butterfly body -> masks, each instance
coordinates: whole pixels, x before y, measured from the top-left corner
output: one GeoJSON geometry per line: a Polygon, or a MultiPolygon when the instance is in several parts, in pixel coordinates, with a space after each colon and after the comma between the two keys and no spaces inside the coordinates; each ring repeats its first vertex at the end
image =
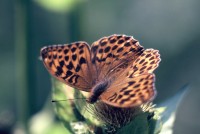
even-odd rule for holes
{"type": "Polygon", "coordinates": [[[144,103],[151,101],[155,98],[156,94],[155,85],[155,76],[152,72],[158,67],[160,60],[160,56],[158,50],[150,49],[145,49],[140,45],[138,41],[131,36],[121,35],[117,35],[115,34],[110,36],[102,38],[95,42],[90,46],[85,42],[76,42],[69,44],[48,46],[41,49],[41,55],[43,62],[49,73],[64,83],[76,89],[88,92],[91,94],[87,100],[90,103],[94,103],[98,100],[110,105],[117,107],[124,108],[138,106],[144,103]]]}
{"type": "Polygon", "coordinates": [[[88,97],[87,101],[92,104],[96,102],[98,100],[100,95],[104,92],[105,92],[108,87],[110,83],[110,81],[108,80],[105,80],[98,82],[91,90],[89,98],[88,97]]]}

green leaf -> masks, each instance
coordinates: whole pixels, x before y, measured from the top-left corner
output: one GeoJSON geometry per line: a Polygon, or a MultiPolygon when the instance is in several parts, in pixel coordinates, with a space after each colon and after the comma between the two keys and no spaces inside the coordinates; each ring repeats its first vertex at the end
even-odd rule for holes
{"type": "Polygon", "coordinates": [[[162,124],[161,115],[165,110],[167,108],[163,107],[159,107],[161,108],[155,108],[154,110],[154,114],[152,118],[152,119],[149,120],[149,134],[159,134],[162,128],[163,122],[162,124]]]}
{"type": "Polygon", "coordinates": [[[66,129],[61,125],[59,124],[61,123],[56,123],[52,124],[49,128],[50,129],[45,130],[47,131],[43,133],[46,134],[61,134],[62,133],[67,134],[71,134],[71,132],[67,129],[66,129]]]}
{"type": "Polygon", "coordinates": [[[52,105],[49,100],[51,99],[47,99],[47,101],[44,106],[43,109],[31,117],[29,121],[29,130],[28,130],[30,134],[61,134],[59,133],[71,134],[71,132],[67,129],[65,129],[63,125],[60,122],[56,121],[55,120],[55,115],[53,110],[52,105]]]}
{"type": "MultiPolygon", "coordinates": [[[[79,112],[83,115],[86,120],[88,124],[98,126],[100,126],[101,122],[98,121],[97,118],[95,118],[92,110],[88,111],[90,108],[88,107],[93,107],[93,104],[91,104],[87,103],[85,99],[75,99],[75,101],[74,99],[75,105],[79,112]]],[[[74,94],[75,98],[85,98],[81,92],[77,90],[75,90],[74,94]]]]}
{"type": "Polygon", "coordinates": [[[91,133],[89,127],[90,129],[89,125],[94,123],[91,123],[85,122],[85,117],[91,121],[88,122],[94,122],[95,120],[89,112],[85,109],[86,101],[83,99],[85,98],[78,90],[74,90],[74,89],[68,86],[53,78],[52,80],[53,92],[53,98],[55,106],[56,113],[58,117],[62,122],[67,129],[71,131],[71,133],[78,133],[89,134],[91,133]],[[83,116],[81,115],[84,115],[84,117],[83,116]]]}
{"type": "Polygon", "coordinates": [[[161,113],[163,125],[163,127],[160,133],[161,134],[172,134],[173,132],[173,126],[176,115],[176,112],[179,105],[181,101],[189,89],[189,87],[190,86],[186,85],[182,87],[177,94],[176,94],[162,103],[157,106],[160,107],[166,107],[166,110],[165,111],[161,113]]]}
{"type": "Polygon", "coordinates": [[[74,109],[71,103],[68,99],[73,99],[67,97],[72,95],[69,94],[73,94],[73,89],[69,88],[69,89],[67,89],[68,87],[64,84],[57,80],[53,78],[52,79],[53,94],[52,96],[53,100],[57,101],[55,103],[54,101],[55,110],[58,117],[62,122],[66,128],[70,130],[72,133],[71,125],[70,127],[70,122],[74,122],[78,121],[78,120],[75,114],[76,109],[74,109]],[[65,101],[58,101],[60,100],[67,100],[65,101]],[[68,94],[68,95],[65,94],[69,93],[68,94]]]}
{"type": "Polygon", "coordinates": [[[143,113],[135,117],[135,119],[125,126],[119,130],[118,129],[117,134],[148,134],[149,130],[148,123],[147,119],[148,113],[143,113]]]}

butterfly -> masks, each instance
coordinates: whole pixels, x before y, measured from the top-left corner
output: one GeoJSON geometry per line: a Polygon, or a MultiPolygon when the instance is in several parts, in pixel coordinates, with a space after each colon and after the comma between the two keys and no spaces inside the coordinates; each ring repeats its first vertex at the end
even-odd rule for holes
{"type": "Polygon", "coordinates": [[[79,90],[89,92],[89,98],[87,98],[87,101],[92,104],[98,101],[102,101],[102,102],[115,107],[123,108],[134,107],[139,106],[154,99],[156,95],[155,84],[155,76],[152,72],[158,67],[160,60],[160,55],[158,50],[150,49],[145,49],[140,45],[138,41],[131,36],[114,34],[110,36],[102,38],[92,44],[91,47],[85,42],[82,41],[69,44],[62,44],[43,47],[41,50],[41,55],[43,62],[49,73],[55,77],[59,80],[72,87],[79,90]]]}

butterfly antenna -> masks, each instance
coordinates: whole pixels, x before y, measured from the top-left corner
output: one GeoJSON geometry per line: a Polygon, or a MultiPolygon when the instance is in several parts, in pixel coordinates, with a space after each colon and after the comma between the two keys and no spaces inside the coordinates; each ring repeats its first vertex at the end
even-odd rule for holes
{"type": "Polygon", "coordinates": [[[79,99],[86,100],[88,98],[73,98],[75,99],[71,99],[59,100],[51,100],[51,102],[54,102],[52,103],[57,102],[63,101],[74,100],[79,99]]]}

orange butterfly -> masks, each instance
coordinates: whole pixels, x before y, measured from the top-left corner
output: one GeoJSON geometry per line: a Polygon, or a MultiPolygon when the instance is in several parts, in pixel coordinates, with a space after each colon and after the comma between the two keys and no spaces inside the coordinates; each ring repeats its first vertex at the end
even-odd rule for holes
{"type": "Polygon", "coordinates": [[[140,45],[138,41],[131,36],[121,35],[113,35],[102,38],[92,44],[91,47],[85,42],[76,42],[69,44],[48,46],[41,49],[41,54],[43,62],[49,73],[61,81],[72,87],[83,91],[90,92],[90,95],[88,99],[88,103],[94,103],[99,100],[103,102],[112,106],[124,108],[138,106],[142,104],[153,100],[156,94],[155,85],[154,87],[155,80],[155,76],[152,72],[158,67],[160,60],[160,56],[158,50],[150,49],[145,49],[140,45]]]}

